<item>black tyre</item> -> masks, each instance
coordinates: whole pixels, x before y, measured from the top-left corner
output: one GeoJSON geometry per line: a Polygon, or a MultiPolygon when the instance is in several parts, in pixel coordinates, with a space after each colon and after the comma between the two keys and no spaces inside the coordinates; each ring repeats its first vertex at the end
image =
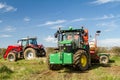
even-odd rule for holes
{"type": "Polygon", "coordinates": [[[105,55],[101,55],[99,61],[101,64],[107,64],[109,61],[109,57],[105,55]]]}
{"type": "Polygon", "coordinates": [[[79,50],[74,54],[73,61],[74,59],[73,63],[73,67],[78,70],[84,71],[88,69],[89,63],[89,59],[87,54],[86,51],[82,50],[79,50]]]}
{"type": "Polygon", "coordinates": [[[8,52],[7,60],[11,62],[14,61],[18,60],[17,59],[17,57],[15,53],[11,52],[9,54],[8,52]]]}
{"type": "Polygon", "coordinates": [[[62,67],[62,65],[58,64],[50,64],[50,58],[48,54],[47,59],[48,68],[51,70],[60,70],[62,67]]]}
{"type": "Polygon", "coordinates": [[[43,48],[40,52],[42,53],[40,53],[42,57],[43,56],[46,56],[46,52],[43,48]]]}
{"type": "Polygon", "coordinates": [[[27,48],[24,52],[24,58],[27,60],[35,59],[36,57],[36,50],[32,48],[27,48]]]}

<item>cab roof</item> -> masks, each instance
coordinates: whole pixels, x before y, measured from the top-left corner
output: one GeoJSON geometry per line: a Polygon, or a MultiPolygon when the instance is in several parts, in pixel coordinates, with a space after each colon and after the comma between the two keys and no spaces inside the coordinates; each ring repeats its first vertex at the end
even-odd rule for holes
{"type": "Polygon", "coordinates": [[[24,40],[36,39],[38,38],[35,37],[26,37],[28,38],[24,38],[20,39],[21,41],[24,40]]]}
{"type": "Polygon", "coordinates": [[[69,30],[57,30],[57,33],[61,33],[70,32],[80,32],[81,33],[85,31],[82,29],[71,29],[69,30]]]}

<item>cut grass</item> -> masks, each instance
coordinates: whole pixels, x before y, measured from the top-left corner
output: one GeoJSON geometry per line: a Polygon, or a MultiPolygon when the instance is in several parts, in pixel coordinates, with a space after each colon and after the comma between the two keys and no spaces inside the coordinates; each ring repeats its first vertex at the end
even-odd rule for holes
{"type": "Polygon", "coordinates": [[[7,67],[7,66],[4,65],[0,67],[0,72],[1,76],[0,74],[0,79],[5,79],[10,78],[10,75],[14,72],[12,70],[7,67]]]}
{"type": "Polygon", "coordinates": [[[120,66],[120,57],[118,56],[112,56],[110,60],[113,64],[112,65],[116,66],[120,66]]]}
{"type": "MultiPolygon", "coordinates": [[[[8,66],[6,67],[12,71],[14,72],[10,75],[11,76],[7,78],[7,76],[5,80],[8,80],[6,79],[11,80],[24,80],[28,79],[29,80],[30,75],[34,74],[39,73],[43,70],[47,69],[46,64],[45,66],[44,62],[39,59],[26,61],[27,60],[19,60],[16,62],[12,62],[6,61],[2,59],[0,61],[0,66],[2,66],[1,69],[4,69],[5,66],[8,66]],[[3,65],[4,63],[4,67],[3,65]]],[[[1,80],[2,78],[5,79],[3,77],[0,78],[1,80]]],[[[1,77],[3,74],[0,74],[1,77]]]]}
{"type": "Polygon", "coordinates": [[[27,60],[29,61],[22,59],[24,60],[19,60],[16,62],[10,62],[3,59],[0,59],[0,80],[54,80],[52,79],[57,80],[120,80],[120,57],[114,56],[115,57],[111,57],[111,62],[109,67],[102,67],[101,65],[97,64],[95,66],[95,64],[90,68],[91,69],[83,72],[77,71],[75,71],[70,68],[64,67],[66,68],[60,69],[62,70],[54,71],[48,70],[45,58],[40,58],[33,60],[27,60]]]}

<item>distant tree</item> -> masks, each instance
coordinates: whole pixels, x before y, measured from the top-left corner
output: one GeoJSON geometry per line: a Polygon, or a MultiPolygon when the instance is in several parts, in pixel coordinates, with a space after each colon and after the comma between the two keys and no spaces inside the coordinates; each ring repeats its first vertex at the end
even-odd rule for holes
{"type": "Polygon", "coordinates": [[[112,54],[113,53],[115,54],[113,55],[120,56],[120,47],[112,47],[111,50],[112,54]]]}
{"type": "Polygon", "coordinates": [[[106,47],[98,47],[96,50],[97,53],[107,53],[108,52],[108,48],[106,47]]]}
{"type": "Polygon", "coordinates": [[[6,48],[0,48],[0,58],[2,58],[6,50],[6,48]]]}

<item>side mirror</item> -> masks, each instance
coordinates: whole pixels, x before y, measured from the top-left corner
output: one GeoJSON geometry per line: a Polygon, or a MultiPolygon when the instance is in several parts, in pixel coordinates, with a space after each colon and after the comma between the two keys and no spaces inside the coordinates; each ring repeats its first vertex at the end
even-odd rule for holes
{"type": "Polygon", "coordinates": [[[19,40],[16,42],[19,43],[19,40]]]}
{"type": "Polygon", "coordinates": [[[58,33],[56,32],[54,35],[55,39],[56,38],[58,37],[58,33]]]}
{"type": "Polygon", "coordinates": [[[95,32],[97,33],[101,33],[101,31],[99,30],[97,31],[95,32]]]}

